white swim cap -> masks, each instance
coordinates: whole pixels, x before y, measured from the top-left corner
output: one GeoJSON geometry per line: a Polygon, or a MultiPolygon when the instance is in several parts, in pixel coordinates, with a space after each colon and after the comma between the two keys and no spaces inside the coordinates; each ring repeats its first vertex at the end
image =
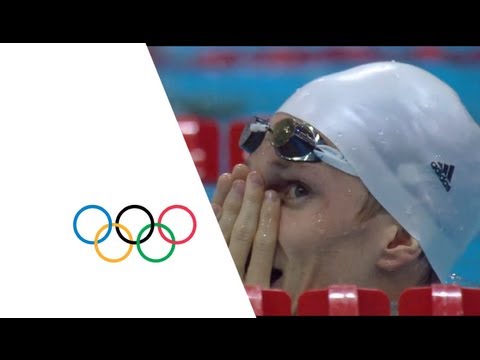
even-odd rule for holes
{"type": "Polygon", "coordinates": [[[428,72],[412,65],[395,62],[377,62],[356,67],[316,79],[296,91],[277,111],[286,113],[310,123],[332,141],[351,164],[366,187],[388,212],[414,237],[419,241],[430,263],[442,282],[447,282],[456,263],[472,239],[478,234],[480,225],[480,126],[473,120],[456,93],[446,84],[428,72]]]}

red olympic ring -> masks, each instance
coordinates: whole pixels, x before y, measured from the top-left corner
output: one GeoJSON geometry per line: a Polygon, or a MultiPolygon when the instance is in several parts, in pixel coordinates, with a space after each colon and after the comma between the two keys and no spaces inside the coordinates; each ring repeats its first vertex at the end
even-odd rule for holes
{"type": "Polygon", "coordinates": [[[191,216],[193,223],[193,228],[189,236],[183,240],[171,240],[166,237],[163,233],[162,229],[159,226],[158,230],[162,238],[169,243],[177,245],[185,243],[190,240],[193,236],[196,230],[197,224],[196,219],[192,211],[186,207],[182,205],[172,205],[163,210],[158,219],[158,223],[162,225],[162,219],[167,212],[171,210],[176,208],[181,209],[185,211],[191,216]]]}

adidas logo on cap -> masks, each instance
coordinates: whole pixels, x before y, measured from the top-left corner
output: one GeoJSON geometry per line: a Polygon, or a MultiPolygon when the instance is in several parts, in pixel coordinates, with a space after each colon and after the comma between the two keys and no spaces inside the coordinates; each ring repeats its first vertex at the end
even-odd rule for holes
{"type": "Polygon", "coordinates": [[[443,163],[437,162],[431,162],[431,166],[434,170],[447,192],[451,190],[451,183],[455,167],[454,165],[448,165],[443,163]]]}

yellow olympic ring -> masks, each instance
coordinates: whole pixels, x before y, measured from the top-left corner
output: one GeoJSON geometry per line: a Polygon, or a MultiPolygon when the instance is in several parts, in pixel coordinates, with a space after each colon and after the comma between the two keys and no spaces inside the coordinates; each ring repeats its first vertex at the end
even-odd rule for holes
{"type": "MultiPolygon", "coordinates": [[[[108,258],[103,255],[100,251],[98,244],[98,240],[102,231],[109,227],[109,224],[106,224],[100,228],[97,232],[94,239],[94,246],[95,250],[99,257],[108,262],[114,263],[123,261],[124,260],[129,256],[132,251],[133,247],[134,246],[130,244],[126,254],[119,258],[115,259],[108,258]]],[[[123,229],[127,234],[128,238],[132,241],[133,241],[133,237],[131,233],[124,225],[117,223],[112,223],[112,226],[123,229]]]]}

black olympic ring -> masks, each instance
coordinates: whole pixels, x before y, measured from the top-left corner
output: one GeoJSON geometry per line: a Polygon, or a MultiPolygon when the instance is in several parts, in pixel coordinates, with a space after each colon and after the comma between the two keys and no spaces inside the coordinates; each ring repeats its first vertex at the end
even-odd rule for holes
{"type": "MultiPolygon", "coordinates": [[[[129,205],[121,210],[118,214],[116,218],[115,223],[119,224],[120,222],[120,218],[126,211],[134,208],[137,209],[141,210],[147,214],[149,218],[150,222],[150,227],[149,231],[146,236],[142,239],[140,240],[140,244],[144,243],[146,241],[152,236],[155,226],[154,219],[151,213],[144,207],[140,205],[129,205]]],[[[115,229],[119,237],[125,242],[129,244],[134,245],[136,244],[136,241],[132,241],[125,238],[121,232],[119,227],[115,227],[115,229]]]]}

